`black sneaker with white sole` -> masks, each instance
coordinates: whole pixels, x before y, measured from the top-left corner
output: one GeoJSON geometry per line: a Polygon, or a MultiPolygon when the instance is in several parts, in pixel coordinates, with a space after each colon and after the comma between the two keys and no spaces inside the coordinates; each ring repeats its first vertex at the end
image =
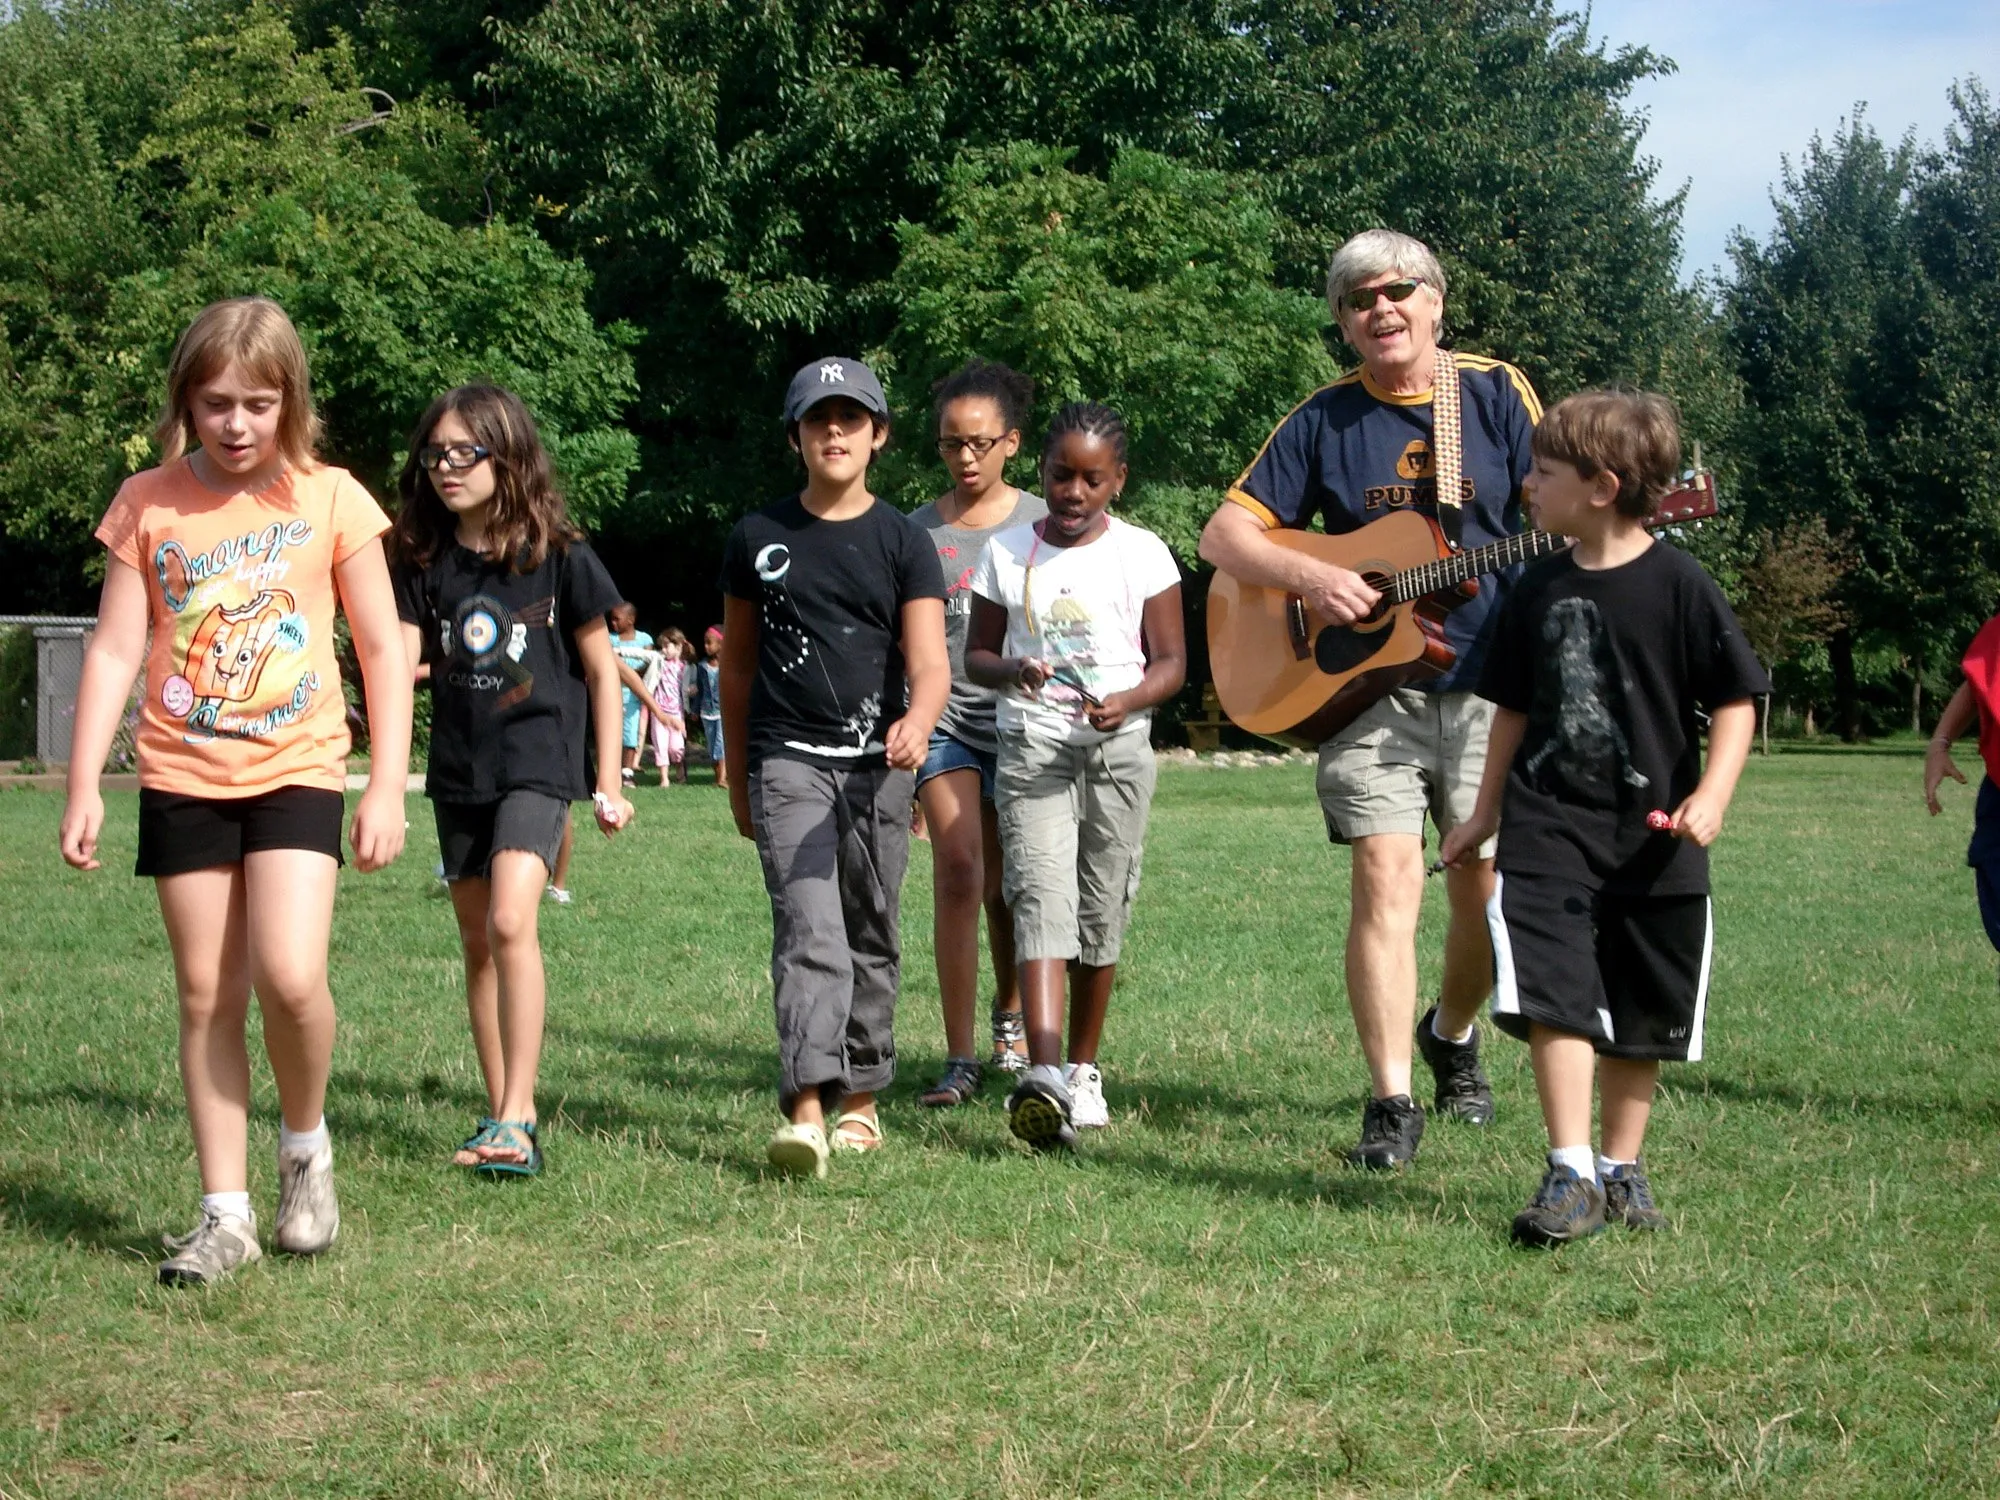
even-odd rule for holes
{"type": "Polygon", "coordinates": [[[1467,1042],[1455,1043],[1439,1037],[1432,1028],[1438,1009],[1434,1005],[1417,1024],[1417,1047],[1435,1079],[1434,1108],[1441,1116],[1480,1126],[1490,1125],[1494,1117],[1494,1100],[1489,1082],[1480,1065],[1480,1031],[1476,1023],[1467,1042]]]}
{"type": "Polygon", "coordinates": [[[1034,1149],[1046,1151],[1075,1146],[1077,1138],[1069,1092],[1059,1083],[1053,1083],[1031,1071],[1021,1079],[1006,1102],[1010,1130],[1015,1137],[1034,1149]]]}
{"type": "Polygon", "coordinates": [[[1346,1154],[1351,1164],[1374,1170],[1390,1170],[1406,1164],[1414,1158],[1424,1130],[1425,1116],[1423,1109],[1408,1094],[1381,1098],[1371,1098],[1364,1107],[1361,1137],[1356,1147],[1346,1154]]]}
{"type": "Polygon", "coordinates": [[[1636,1162],[1619,1167],[1603,1178],[1606,1219],[1636,1230],[1655,1231],[1666,1227],[1667,1220],[1654,1201],[1642,1158],[1636,1162]]]}
{"type": "Polygon", "coordinates": [[[1581,1179],[1572,1168],[1550,1163],[1530,1203],[1513,1219],[1512,1237],[1519,1244],[1550,1248],[1599,1232],[1605,1227],[1605,1194],[1595,1181],[1581,1179]]]}

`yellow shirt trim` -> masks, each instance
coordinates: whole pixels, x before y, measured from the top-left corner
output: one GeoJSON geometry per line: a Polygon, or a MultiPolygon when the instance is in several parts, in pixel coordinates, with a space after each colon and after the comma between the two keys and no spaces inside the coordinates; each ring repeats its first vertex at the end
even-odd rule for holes
{"type": "Polygon", "coordinates": [[[1282,524],[1274,512],[1252,496],[1239,488],[1232,487],[1226,492],[1225,500],[1249,511],[1268,530],[1282,529],[1282,524]]]}

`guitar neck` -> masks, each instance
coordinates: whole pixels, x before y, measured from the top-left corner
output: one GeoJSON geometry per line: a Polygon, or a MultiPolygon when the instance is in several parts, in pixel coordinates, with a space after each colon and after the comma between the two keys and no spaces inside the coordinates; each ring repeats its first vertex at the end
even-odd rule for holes
{"type": "Polygon", "coordinates": [[[1561,551],[1571,545],[1567,537],[1540,531],[1527,531],[1468,551],[1456,552],[1394,575],[1387,591],[1393,603],[1401,604],[1460,586],[1466,582],[1513,565],[1561,551]]]}

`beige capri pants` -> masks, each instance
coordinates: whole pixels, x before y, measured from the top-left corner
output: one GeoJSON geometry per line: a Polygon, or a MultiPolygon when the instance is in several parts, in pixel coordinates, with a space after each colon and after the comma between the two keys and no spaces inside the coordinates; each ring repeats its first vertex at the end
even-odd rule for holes
{"type": "Polygon", "coordinates": [[[1015,730],[1001,730],[995,796],[1004,860],[1003,889],[1014,915],[1017,960],[1062,959],[1099,967],[1116,964],[1140,879],[1143,842],[1158,771],[1146,728],[1139,728],[1091,745],[1067,744],[1015,730]]]}

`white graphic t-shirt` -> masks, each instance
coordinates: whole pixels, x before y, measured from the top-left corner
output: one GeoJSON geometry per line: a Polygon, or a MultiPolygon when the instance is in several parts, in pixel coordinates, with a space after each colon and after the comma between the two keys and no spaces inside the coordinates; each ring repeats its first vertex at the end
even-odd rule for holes
{"type": "MultiPolygon", "coordinates": [[[[991,537],[970,585],[975,594],[1007,609],[1008,625],[1003,655],[1038,657],[1058,675],[1032,695],[1015,686],[1002,693],[996,708],[1001,731],[1019,731],[1076,744],[1097,744],[1110,737],[1089,725],[1085,693],[1100,698],[1136,686],[1144,677],[1143,614],[1146,601],[1181,583],[1179,568],[1167,546],[1151,532],[1108,516],[1106,531],[1086,546],[1054,547],[1042,541],[1036,525],[1019,526],[991,537]]],[[[1115,734],[1146,732],[1152,714],[1146,711],[1129,716],[1115,734]]]]}

